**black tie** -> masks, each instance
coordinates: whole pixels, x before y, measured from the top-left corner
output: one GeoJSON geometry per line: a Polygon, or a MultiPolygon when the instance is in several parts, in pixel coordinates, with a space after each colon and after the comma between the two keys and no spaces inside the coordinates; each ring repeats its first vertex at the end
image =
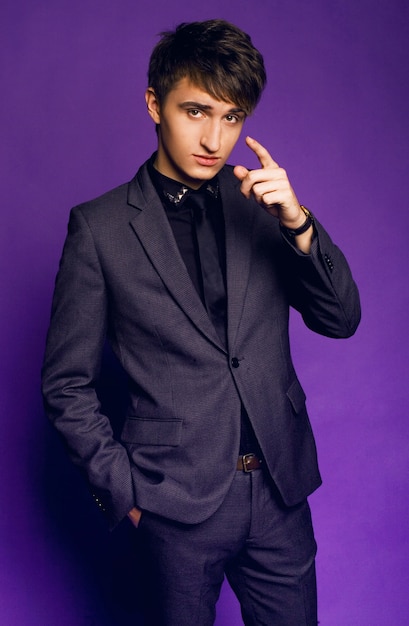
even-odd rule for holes
{"type": "Polygon", "coordinates": [[[215,232],[211,222],[209,202],[212,203],[212,198],[204,191],[197,191],[190,194],[188,198],[189,204],[193,211],[193,220],[197,241],[202,275],[204,302],[210,318],[224,344],[226,343],[226,292],[221,267],[221,265],[215,232]]]}

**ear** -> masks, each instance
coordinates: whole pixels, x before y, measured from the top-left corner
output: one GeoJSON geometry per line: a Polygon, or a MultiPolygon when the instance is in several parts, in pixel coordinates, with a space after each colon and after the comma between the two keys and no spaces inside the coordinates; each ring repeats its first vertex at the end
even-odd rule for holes
{"type": "Polygon", "coordinates": [[[156,96],[154,89],[149,87],[146,91],[145,95],[145,99],[149,115],[150,115],[156,125],[160,124],[160,107],[159,102],[156,96]]]}

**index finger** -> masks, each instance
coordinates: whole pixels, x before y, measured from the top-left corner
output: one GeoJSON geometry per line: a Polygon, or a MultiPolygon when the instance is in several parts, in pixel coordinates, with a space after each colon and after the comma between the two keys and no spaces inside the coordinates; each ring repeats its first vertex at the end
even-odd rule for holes
{"type": "Polygon", "coordinates": [[[251,137],[247,136],[246,138],[246,142],[248,146],[256,155],[260,163],[263,168],[271,167],[272,166],[279,167],[265,147],[256,140],[251,137]]]}

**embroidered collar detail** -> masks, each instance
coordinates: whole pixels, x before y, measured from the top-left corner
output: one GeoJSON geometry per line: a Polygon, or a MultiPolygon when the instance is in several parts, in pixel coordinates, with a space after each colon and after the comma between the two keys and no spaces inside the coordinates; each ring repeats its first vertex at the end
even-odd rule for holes
{"type": "Polygon", "coordinates": [[[174,195],[164,190],[163,191],[164,194],[169,201],[176,206],[179,205],[188,192],[189,190],[186,186],[182,186],[178,192],[174,195]]]}
{"type": "MultiPolygon", "coordinates": [[[[167,199],[174,205],[178,206],[186,196],[189,192],[194,193],[194,190],[190,189],[186,186],[182,186],[176,194],[174,195],[164,190],[163,192],[167,199]]],[[[204,185],[204,190],[215,199],[218,197],[219,191],[219,187],[217,182],[214,184],[208,183],[205,187],[204,185]]]]}
{"type": "Polygon", "coordinates": [[[219,186],[217,181],[216,180],[215,184],[208,183],[206,186],[205,190],[212,196],[215,198],[217,198],[219,193],[219,186]]]}

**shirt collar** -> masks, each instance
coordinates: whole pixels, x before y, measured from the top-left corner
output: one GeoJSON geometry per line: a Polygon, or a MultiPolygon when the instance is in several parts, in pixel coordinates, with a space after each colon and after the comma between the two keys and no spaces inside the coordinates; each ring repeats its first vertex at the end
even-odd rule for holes
{"type": "MultiPolygon", "coordinates": [[[[181,207],[189,193],[195,193],[195,190],[173,179],[168,177],[156,170],[153,164],[156,157],[156,152],[148,162],[148,170],[154,185],[160,197],[164,198],[174,207],[181,207]]],[[[200,191],[204,191],[209,194],[212,198],[217,199],[219,194],[219,184],[216,176],[208,182],[206,182],[200,187],[200,191]]]]}

